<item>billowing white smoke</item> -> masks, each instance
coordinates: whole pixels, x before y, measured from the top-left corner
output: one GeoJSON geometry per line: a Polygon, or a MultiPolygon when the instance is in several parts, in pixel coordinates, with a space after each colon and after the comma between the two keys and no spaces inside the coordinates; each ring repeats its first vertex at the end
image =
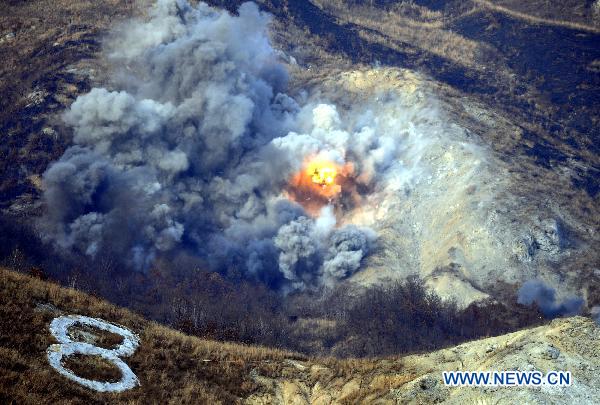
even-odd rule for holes
{"type": "Polygon", "coordinates": [[[419,132],[412,121],[379,116],[367,107],[345,120],[334,105],[319,103],[302,106],[284,93],[288,77],[265,35],[270,18],[251,3],[242,4],[237,17],[201,4],[194,8],[185,1],[158,0],[148,21],[135,21],[115,31],[113,40],[107,44],[108,58],[118,69],[110,89],[96,88],[76,100],[63,118],[74,130],[74,144],[44,175],[47,210],[43,223],[46,234],[62,248],[93,256],[105,252],[119,256],[136,269],[148,269],[155,257],[182,249],[206,260],[213,269],[223,271],[234,266],[250,276],[287,289],[330,284],[357,271],[364,257],[372,250],[376,235],[370,229],[346,223],[337,224],[331,207],[325,207],[316,219],[306,214],[301,206],[286,199],[283,191],[289,179],[308,155],[320,155],[340,163],[353,162],[357,181],[373,189],[404,181],[402,156],[419,157],[419,153],[407,153],[406,138],[419,132]]]}

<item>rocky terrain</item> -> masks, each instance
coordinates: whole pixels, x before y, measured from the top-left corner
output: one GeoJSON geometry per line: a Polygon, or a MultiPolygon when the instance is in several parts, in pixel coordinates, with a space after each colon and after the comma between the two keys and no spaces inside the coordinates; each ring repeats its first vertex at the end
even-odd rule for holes
{"type": "Polygon", "coordinates": [[[291,363],[296,369],[293,378],[279,379],[257,378],[260,384],[270,388],[275,392],[255,394],[249,398],[249,402],[265,404],[274,403],[318,404],[367,402],[372,403],[445,403],[452,404],[499,403],[556,404],[577,401],[584,403],[593,403],[598,394],[598,378],[593,374],[598,367],[598,327],[591,321],[578,317],[553,322],[546,326],[473,342],[431,353],[377,361],[372,371],[346,379],[342,378],[332,378],[335,373],[333,369],[318,363],[297,361],[291,363]],[[443,384],[442,372],[450,370],[520,370],[557,370],[572,370],[576,383],[571,387],[512,388],[448,387],[443,384]],[[589,350],[581,348],[580,342],[590,343],[589,350]],[[394,363],[403,365],[394,371],[385,368],[393,367],[394,363]]]}

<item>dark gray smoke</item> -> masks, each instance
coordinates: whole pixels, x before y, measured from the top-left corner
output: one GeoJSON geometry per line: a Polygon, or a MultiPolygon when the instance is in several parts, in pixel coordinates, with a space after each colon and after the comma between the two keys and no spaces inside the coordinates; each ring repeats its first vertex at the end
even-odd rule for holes
{"type": "Polygon", "coordinates": [[[553,318],[561,316],[569,316],[579,314],[584,303],[583,298],[573,297],[567,298],[561,302],[557,302],[555,290],[538,280],[529,280],[523,284],[518,293],[518,303],[531,306],[534,302],[540,309],[546,318],[553,318]]]}
{"type": "Polygon", "coordinates": [[[285,278],[295,286],[313,283],[315,277],[325,283],[330,285],[336,280],[342,279],[354,273],[359,267],[362,259],[370,249],[375,236],[373,232],[366,229],[361,229],[353,225],[349,225],[339,229],[332,229],[336,222],[330,206],[322,210],[318,219],[314,221],[304,216],[298,218],[281,227],[274,239],[275,246],[280,250],[279,261],[279,266],[285,278]],[[313,270],[319,268],[318,273],[313,270]]]}
{"type": "MultiPolygon", "coordinates": [[[[299,205],[286,199],[281,190],[308,153],[327,154],[342,162],[350,142],[346,132],[339,131],[340,120],[333,105],[302,106],[284,93],[288,78],[265,34],[270,18],[251,3],[242,4],[236,17],[201,4],[194,8],[185,1],[158,0],[147,21],[133,21],[114,32],[107,45],[107,57],[116,71],[111,89],[95,88],[75,101],[63,118],[74,131],[74,145],[44,173],[46,212],[42,225],[47,236],[63,249],[94,257],[109,252],[136,269],[147,269],[157,257],[182,249],[206,260],[214,270],[223,271],[233,267],[247,275],[288,289],[326,284],[354,273],[370,250],[375,237],[372,231],[350,225],[338,227],[330,209],[313,220],[299,205]],[[307,130],[312,135],[300,135],[294,131],[307,130]]],[[[393,157],[380,153],[383,146],[365,135],[359,148],[370,174],[393,157]]]]}

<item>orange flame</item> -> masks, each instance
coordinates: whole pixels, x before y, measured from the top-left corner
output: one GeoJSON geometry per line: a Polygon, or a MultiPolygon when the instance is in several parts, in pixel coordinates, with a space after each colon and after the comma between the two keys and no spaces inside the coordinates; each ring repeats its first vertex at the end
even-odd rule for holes
{"type": "Polygon", "coordinates": [[[331,198],[341,191],[341,186],[335,182],[338,171],[337,167],[333,162],[319,161],[311,161],[306,165],[305,176],[309,178],[314,185],[318,186],[317,189],[321,195],[331,198]]]}
{"type": "Polygon", "coordinates": [[[342,185],[345,179],[352,171],[352,166],[347,164],[343,166],[333,162],[320,159],[310,158],[303,165],[302,170],[292,176],[287,191],[290,198],[304,206],[307,211],[312,214],[316,214],[324,206],[330,203],[340,195],[342,190],[342,185]]]}

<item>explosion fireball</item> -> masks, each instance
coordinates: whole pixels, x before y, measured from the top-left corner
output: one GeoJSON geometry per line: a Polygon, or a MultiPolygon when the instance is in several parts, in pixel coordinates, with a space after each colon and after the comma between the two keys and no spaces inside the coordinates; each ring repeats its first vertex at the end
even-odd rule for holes
{"type": "Polygon", "coordinates": [[[341,195],[342,191],[342,185],[346,182],[348,177],[352,172],[352,166],[347,164],[343,166],[333,162],[321,159],[309,158],[304,163],[301,170],[293,175],[288,188],[288,197],[299,203],[311,214],[315,214],[324,206],[331,203],[341,195]]]}
{"type": "Polygon", "coordinates": [[[335,183],[336,177],[338,171],[335,164],[330,162],[317,161],[313,161],[308,163],[305,171],[307,176],[310,176],[312,183],[319,185],[326,195],[332,192],[337,195],[341,190],[341,186],[335,183]]]}
{"type": "Polygon", "coordinates": [[[312,178],[313,183],[319,184],[325,187],[328,185],[333,184],[335,178],[336,172],[334,168],[328,167],[321,168],[315,168],[312,178]]]}

